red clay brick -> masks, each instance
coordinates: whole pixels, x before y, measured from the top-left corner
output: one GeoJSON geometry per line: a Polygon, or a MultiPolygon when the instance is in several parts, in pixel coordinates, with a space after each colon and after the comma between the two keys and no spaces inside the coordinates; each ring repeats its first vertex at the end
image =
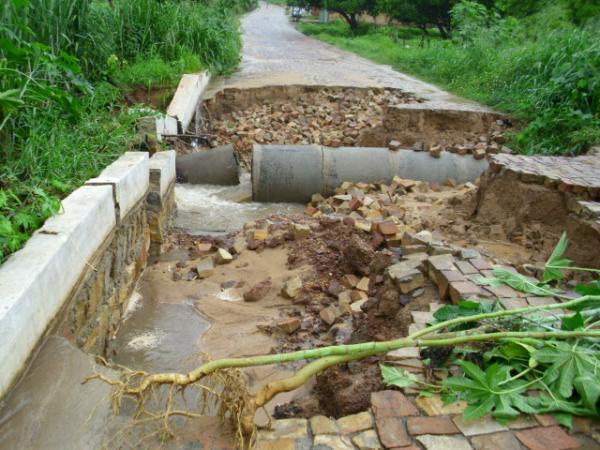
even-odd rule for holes
{"type": "Polygon", "coordinates": [[[491,270],[492,268],[491,264],[485,260],[481,258],[474,258],[469,260],[469,263],[477,269],[480,270],[491,270]]]}
{"type": "Polygon", "coordinates": [[[376,420],[376,425],[380,441],[386,449],[411,445],[412,441],[410,437],[407,433],[402,418],[398,417],[378,417],[376,420]]]}
{"type": "Polygon", "coordinates": [[[371,403],[373,412],[377,418],[409,416],[418,416],[419,412],[409,399],[406,398],[401,392],[388,390],[371,393],[371,403]]]}
{"type": "Polygon", "coordinates": [[[458,261],[457,260],[456,265],[462,273],[466,275],[469,274],[478,274],[479,272],[478,270],[467,261],[458,261]]]}
{"type": "Polygon", "coordinates": [[[563,450],[574,449],[580,447],[580,443],[574,438],[567,434],[563,429],[558,426],[553,426],[549,427],[539,427],[517,432],[515,435],[529,450],[563,450]]]}
{"type": "Polygon", "coordinates": [[[425,434],[442,435],[459,433],[459,431],[451,419],[447,417],[438,416],[436,417],[409,417],[407,420],[407,426],[409,434],[414,435],[421,435],[425,434]]]}

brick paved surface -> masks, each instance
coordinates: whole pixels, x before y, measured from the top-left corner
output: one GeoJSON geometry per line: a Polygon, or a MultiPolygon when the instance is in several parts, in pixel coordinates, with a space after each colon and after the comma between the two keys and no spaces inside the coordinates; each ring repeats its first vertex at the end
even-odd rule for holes
{"type": "Polygon", "coordinates": [[[516,173],[520,180],[526,183],[542,184],[550,188],[556,188],[563,192],[568,192],[595,200],[600,200],[600,156],[596,155],[574,157],[531,156],[499,154],[493,156],[490,162],[492,170],[496,171],[505,170],[516,173]]]}

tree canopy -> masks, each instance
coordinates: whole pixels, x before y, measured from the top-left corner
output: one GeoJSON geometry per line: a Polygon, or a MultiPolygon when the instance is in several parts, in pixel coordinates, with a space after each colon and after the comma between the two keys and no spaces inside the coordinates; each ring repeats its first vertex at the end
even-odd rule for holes
{"type": "Polygon", "coordinates": [[[378,0],[378,4],[379,10],[383,12],[391,18],[401,22],[413,24],[420,28],[425,32],[428,27],[435,26],[438,28],[442,36],[446,38],[450,36],[451,23],[450,10],[458,0],[378,0]]]}

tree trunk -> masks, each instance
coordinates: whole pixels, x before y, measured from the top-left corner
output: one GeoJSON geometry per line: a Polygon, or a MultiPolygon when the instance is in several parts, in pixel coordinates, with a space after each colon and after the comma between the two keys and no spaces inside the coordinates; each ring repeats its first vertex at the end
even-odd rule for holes
{"type": "Polygon", "coordinates": [[[355,35],[358,28],[358,22],[357,18],[356,13],[351,13],[349,14],[343,11],[337,10],[331,10],[338,13],[344,18],[344,19],[348,24],[350,28],[351,34],[355,35]]]}
{"type": "Polygon", "coordinates": [[[440,34],[443,39],[449,39],[450,37],[450,28],[445,25],[441,23],[438,23],[437,26],[439,30],[440,34]]]}

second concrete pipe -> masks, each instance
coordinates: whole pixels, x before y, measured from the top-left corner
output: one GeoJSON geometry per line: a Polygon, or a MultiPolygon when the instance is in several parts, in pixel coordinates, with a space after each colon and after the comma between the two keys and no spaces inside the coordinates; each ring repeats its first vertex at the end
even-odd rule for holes
{"type": "Polygon", "coordinates": [[[314,193],[329,195],[334,193],[335,188],[345,181],[358,182],[390,182],[395,175],[405,178],[416,180],[442,183],[452,178],[459,183],[475,180],[488,168],[487,159],[476,160],[470,155],[463,156],[443,151],[439,158],[434,158],[427,152],[418,152],[410,150],[391,151],[386,148],[353,147],[331,148],[314,145],[254,145],[252,172],[253,201],[268,202],[307,202],[314,193]]]}

